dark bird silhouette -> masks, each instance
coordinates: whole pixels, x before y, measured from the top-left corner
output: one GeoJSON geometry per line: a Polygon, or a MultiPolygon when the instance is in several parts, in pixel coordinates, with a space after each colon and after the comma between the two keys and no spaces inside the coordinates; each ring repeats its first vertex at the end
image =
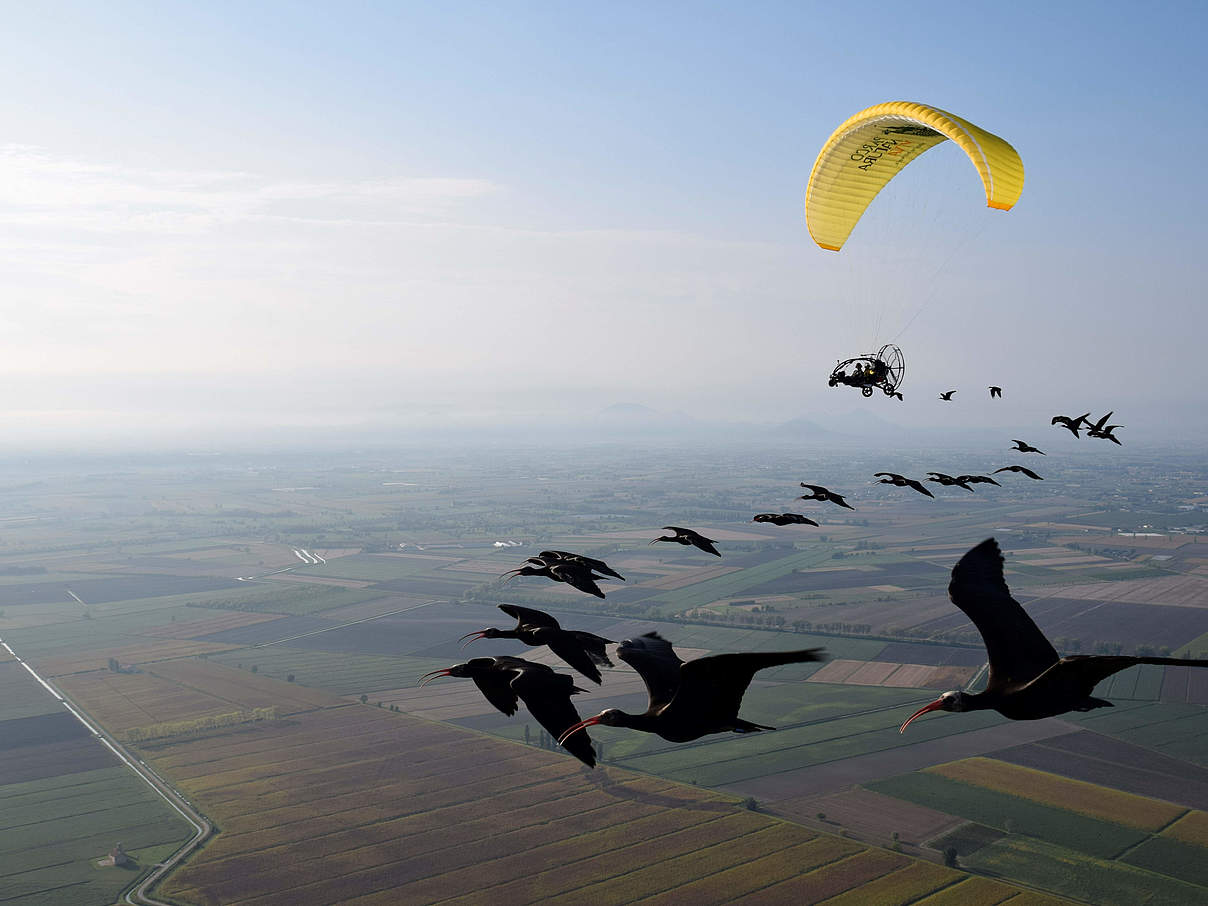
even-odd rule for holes
{"type": "Polygon", "coordinates": [[[532,565],[523,566],[503,574],[505,581],[518,576],[537,576],[568,584],[576,589],[604,599],[605,595],[596,583],[604,576],[596,576],[590,567],[573,561],[555,561],[551,563],[539,558],[528,558],[525,562],[532,565]]]}
{"type": "Polygon", "coordinates": [[[992,385],[988,387],[990,394],[990,398],[1002,398],[1002,387],[992,385]]]}
{"type": "Polygon", "coordinates": [[[1115,428],[1124,427],[1121,425],[1106,425],[1106,423],[1114,412],[1110,412],[1092,425],[1088,421],[1087,436],[1090,437],[1110,440],[1118,445],[1122,445],[1118,438],[1112,433],[1115,428]]]}
{"type": "Polygon", "coordinates": [[[1037,453],[1041,455],[1047,455],[1042,451],[1035,447],[1030,445],[1022,440],[1012,439],[1012,442],[1016,445],[1014,449],[1022,453],[1037,453]]]}
{"type": "Polygon", "coordinates": [[[909,487],[926,496],[934,498],[934,495],[924,486],[920,482],[895,473],[875,473],[873,477],[881,477],[879,483],[890,484],[899,487],[909,487]]]}
{"type": "Polygon", "coordinates": [[[1090,414],[1089,412],[1080,416],[1071,418],[1071,417],[1060,415],[1053,416],[1051,420],[1051,425],[1055,425],[1060,424],[1067,429],[1076,437],[1080,437],[1079,430],[1080,426],[1086,421],[1090,414]]]}
{"type": "Polygon", "coordinates": [[[956,477],[958,483],[972,484],[983,483],[989,483],[997,486],[1001,486],[998,482],[989,476],[973,475],[961,475],[956,477]]]}
{"type": "Polygon", "coordinates": [[[537,559],[546,563],[565,562],[580,563],[605,576],[612,577],[625,582],[625,577],[620,574],[610,567],[602,560],[591,558],[581,554],[563,551],[550,550],[540,552],[537,559]]]}
{"type": "Polygon", "coordinates": [[[1007,471],[1021,473],[1030,478],[1036,480],[1045,480],[1033,471],[1025,467],[1018,465],[1012,465],[995,470],[995,474],[1007,471]]]}
{"type": "Polygon", "coordinates": [[[593,725],[624,727],[654,733],[671,742],[687,742],[709,734],[727,732],[746,733],[775,728],[752,723],[737,716],[743,696],[756,671],[781,665],[825,660],[822,649],[775,652],[759,652],[710,655],[686,662],[680,659],[669,642],[654,632],[622,642],[617,655],[636,670],[645,682],[650,698],[645,713],[635,715],[611,708],[566,730],[559,741],[564,741],[580,730],[593,725]]]}
{"type": "Polygon", "coordinates": [[[498,608],[518,621],[514,629],[489,628],[462,636],[459,641],[469,644],[480,639],[508,638],[518,640],[529,646],[547,646],[560,658],[574,669],[598,684],[602,682],[599,666],[614,666],[607,655],[605,646],[613,641],[585,631],[562,629],[554,616],[538,610],[509,604],[500,604],[498,608]]]}
{"type": "Polygon", "coordinates": [[[955,711],[994,710],[1012,720],[1029,720],[1111,706],[1111,702],[1091,696],[1095,686],[1105,678],[1136,664],[1208,667],[1208,660],[1120,656],[1059,656],[1021,605],[1012,598],[1003,575],[1004,559],[994,539],[989,539],[966,553],[954,567],[949,588],[950,600],[974,622],[987,648],[989,675],[986,690],[976,694],[956,690],[947,692],[916,712],[901,725],[901,732],[917,717],[935,710],[955,711]]]}
{"type": "Polygon", "coordinates": [[[800,514],[792,513],[784,513],[780,514],[770,513],[762,513],[754,516],[752,521],[762,523],[770,523],[780,526],[791,524],[802,524],[814,526],[818,526],[818,523],[800,514]]]}
{"type": "Polygon", "coordinates": [[[963,477],[954,477],[943,473],[933,472],[926,473],[931,477],[926,480],[938,483],[945,487],[950,486],[958,486],[963,488],[968,491],[973,492],[973,488],[968,485],[963,477]]]}
{"type": "Polygon", "coordinates": [[[821,486],[817,486],[804,483],[800,483],[801,487],[809,490],[813,493],[807,495],[803,495],[798,499],[808,500],[829,501],[846,508],[854,510],[854,507],[847,503],[844,496],[833,492],[821,486]]]}
{"type": "Polygon", "coordinates": [[[957,390],[948,390],[950,391],[943,392],[939,394],[939,399],[945,401],[952,401],[952,397],[957,390]]]}
{"type": "MultiPolygon", "coordinates": [[[[418,684],[423,685],[439,677],[471,678],[489,702],[506,716],[516,714],[518,699],[522,700],[535,719],[556,739],[581,722],[581,718],[571,701],[571,695],[586,691],[575,686],[572,677],[557,673],[547,666],[511,656],[473,658],[465,663],[425,674],[418,684]]],[[[586,733],[562,744],[588,767],[595,767],[596,759],[590,738],[586,733]]]]}
{"type": "Polygon", "coordinates": [[[673,537],[661,537],[651,540],[650,544],[658,542],[671,542],[694,546],[708,553],[718,556],[722,556],[714,546],[715,542],[690,529],[665,525],[662,529],[676,533],[673,537]]]}

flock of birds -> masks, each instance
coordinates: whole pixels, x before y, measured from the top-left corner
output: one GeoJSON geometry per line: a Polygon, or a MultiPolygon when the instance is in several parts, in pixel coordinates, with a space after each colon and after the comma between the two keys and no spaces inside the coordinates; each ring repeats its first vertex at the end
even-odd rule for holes
{"type": "MultiPolygon", "coordinates": [[[[491,704],[507,716],[516,714],[520,700],[553,738],[587,766],[595,767],[596,754],[586,728],[598,725],[650,732],[676,744],[723,732],[747,733],[775,729],[739,717],[742,699],[756,673],[770,667],[826,660],[824,649],[716,654],[684,662],[670,643],[655,631],[619,643],[585,631],[563,629],[552,615],[534,609],[503,603],[498,607],[518,622],[512,629],[486,628],[461,637],[464,646],[481,639],[515,639],[529,646],[546,646],[565,663],[595,684],[603,684],[602,667],[613,667],[607,645],[642,677],[649,697],[646,710],[639,714],[610,709],[583,720],[571,698],[586,691],[551,667],[512,656],[481,657],[423,675],[420,685],[441,677],[470,678],[491,704]]],[[[948,590],[951,601],[973,621],[986,645],[989,668],[987,686],[980,694],[951,690],[905,719],[899,731],[921,716],[935,710],[958,712],[991,709],[1012,720],[1029,720],[1112,705],[1091,695],[1096,685],[1109,676],[1136,664],[1208,667],[1208,660],[1149,657],[1082,655],[1061,657],[1009,591],[1003,574],[1004,560],[997,543],[991,538],[966,553],[954,567],[948,590]]],[[[546,550],[503,575],[504,581],[523,576],[543,577],[604,599],[599,582],[626,578],[602,560],[569,551],[546,550]]],[[[1012,472],[1036,481],[1044,478],[1023,465],[1007,465],[988,475],[929,473],[926,481],[973,492],[975,484],[1001,485],[991,475],[1012,472]]],[[[1055,415],[1050,424],[1119,444],[1110,412],[1095,422],[1088,413],[1075,417],[1055,415]]],[[[650,540],[690,546],[720,558],[717,542],[688,527],[663,526],[669,534],[650,540]]],[[[830,503],[854,511],[845,496],[823,486],[801,482],[802,500],[830,503]]],[[[877,483],[908,488],[933,499],[934,495],[922,482],[894,472],[876,472],[877,483]]],[[[777,525],[820,525],[803,514],[787,512],[755,514],[753,522],[777,525]]],[[[1046,455],[1042,450],[1022,440],[1012,439],[1014,452],[1046,455]]],[[[1002,398],[1002,387],[989,386],[991,398],[1002,398]]],[[[939,394],[941,400],[952,401],[956,389],[939,394]]]]}
{"type": "MultiPolygon", "coordinates": [[[[440,677],[470,678],[492,706],[511,717],[522,700],[532,715],[565,749],[591,768],[597,757],[587,729],[597,725],[650,732],[678,744],[723,732],[748,733],[775,729],[739,717],[742,699],[756,673],[772,667],[826,660],[824,649],[713,654],[685,662],[677,655],[671,643],[654,631],[617,644],[615,655],[640,674],[649,696],[645,712],[635,714],[611,708],[583,720],[571,698],[586,691],[575,684],[575,679],[548,666],[512,656],[480,657],[423,675],[420,686],[440,677]]],[[[977,694],[952,689],[907,717],[899,732],[922,715],[938,710],[957,712],[992,709],[1012,720],[1030,720],[1111,706],[1111,702],[1092,696],[1095,686],[1105,678],[1137,664],[1208,667],[1208,660],[1137,656],[1059,655],[1020,604],[1011,595],[1004,578],[1004,557],[992,537],[967,552],[954,567],[948,590],[950,600],[972,620],[986,645],[989,668],[986,688],[977,694]]],[[[512,638],[530,646],[546,646],[567,665],[597,684],[603,683],[600,667],[614,667],[606,647],[617,643],[589,632],[563,629],[553,616],[538,610],[502,603],[499,608],[518,622],[512,629],[486,628],[461,637],[464,646],[480,639],[512,638]]],[[[538,559],[560,573],[624,579],[602,561],[569,552],[547,551],[538,559]]]]}

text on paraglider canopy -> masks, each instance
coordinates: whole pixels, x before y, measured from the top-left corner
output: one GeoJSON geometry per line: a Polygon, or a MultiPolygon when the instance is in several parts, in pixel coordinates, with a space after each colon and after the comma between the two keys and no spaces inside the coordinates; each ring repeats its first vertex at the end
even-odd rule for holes
{"type": "Polygon", "coordinates": [[[905,153],[914,142],[908,140],[884,138],[877,138],[862,144],[850,154],[850,159],[858,164],[857,169],[868,172],[876,162],[885,156],[896,157],[905,153]]]}

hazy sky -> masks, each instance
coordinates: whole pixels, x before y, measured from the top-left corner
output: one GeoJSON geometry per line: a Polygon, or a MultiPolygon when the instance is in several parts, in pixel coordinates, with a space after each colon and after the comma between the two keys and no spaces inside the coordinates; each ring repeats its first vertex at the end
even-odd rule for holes
{"type": "Polygon", "coordinates": [[[110,3],[0,3],[0,313],[4,440],[143,433],[204,435],[246,426],[435,422],[472,415],[560,416],[625,400],[705,419],[788,420],[865,407],[903,424],[1014,423],[1113,407],[1130,427],[1204,418],[1208,327],[1203,211],[1208,85],[1201,45],[1208,19],[1203,3],[849,3],[110,3]],[[1028,168],[1023,198],[1009,215],[986,209],[975,170],[956,148],[944,145],[911,167],[838,255],[817,249],[803,226],[802,197],[814,156],[835,125],[864,106],[895,99],[924,101],[957,113],[1013,142],[1028,168]],[[833,361],[895,337],[909,358],[905,404],[824,385],[833,361]],[[981,399],[990,382],[1008,388],[996,410],[981,399]],[[941,409],[935,393],[955,387],[963,407],[941,409]]]}

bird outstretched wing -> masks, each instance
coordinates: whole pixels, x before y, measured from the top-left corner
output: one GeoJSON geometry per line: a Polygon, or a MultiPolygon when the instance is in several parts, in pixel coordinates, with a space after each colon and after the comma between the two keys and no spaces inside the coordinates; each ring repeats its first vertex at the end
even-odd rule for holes
{"type": "MultiPolygon", "coordinates": [[[[547,674],[528,670],[520,670],[511,681],[510,687],[524,702],[529,711],[554,739],[558,739],[571,727],[581,722],[581,717],[571,701],[571,695],[581,691],[575,686],[571,677],[554,673],[547,674]]],[[[594,767],[596,763],[595,754],[590,737],[586,732],[572,734],[562,745],[587,765],[594,767]]]]}
{"type": "Polygon", "coordinates": [[[516,619],[521,626],[544,627],[556,629],[560,627],[558,621],[551,615],[542,611],[511,604],[498,604],[499,609],[510,616],[516,619]]]}
{"type": "Polygon", "coordinates": [[[681,684],[673,705],[677,709],[693,710],[707,708],[725,719],[737,718],[742,699],[755,673],[763,669],[793,663],[826,660],[821,648],[781,652],[750,652],[721,654],[702,657],[686,663],[680,668],[681,684]]]}
{"type": "Polygon", "coordinates": [[[954,567],[949,587],[949,597],[975,624],[986,646],[990,668],[987,689],[1031,681],[1059,660],[1059,655],[1018,601],[1012,598],[1003,573],[1004,559],[996,542],[992,537],[967,552],[954,567]]]}
{"type": "Polygon", "coordinates": [[[683,662],[674,651],[673,646],[656,632],[651,632],[634,639],[623,640],[616,654],[639,674],[647,687],[651,709],[665,706],[675,695],[681,683],[680,669],[683,662]]]}

